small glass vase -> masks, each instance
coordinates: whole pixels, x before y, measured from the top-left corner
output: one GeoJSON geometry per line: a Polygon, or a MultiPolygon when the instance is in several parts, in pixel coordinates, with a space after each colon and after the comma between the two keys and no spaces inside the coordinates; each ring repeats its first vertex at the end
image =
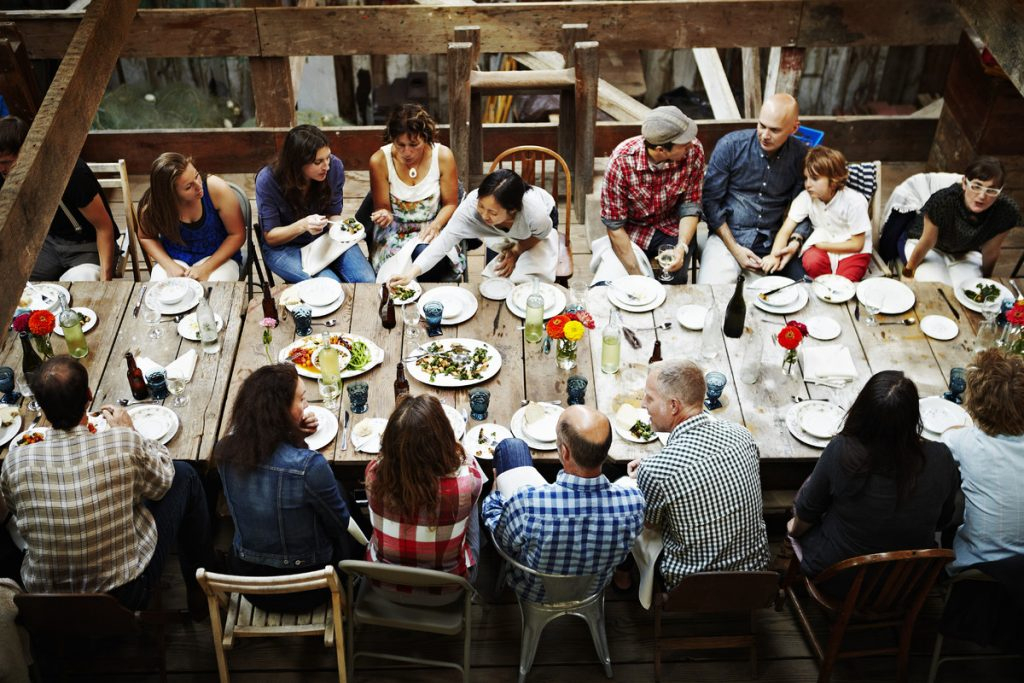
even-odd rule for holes
{"type": "Polygon", "coordinates": [[[570,370],[576,367],[577,363],[577,342],[564,339],[558,339],[556,349],[556,360],[559,367],[564,370],[570,370]]]}
{"type": "Polygon", "coordinates": [[[796,350],[787,350],[784,356],[782,365],[783,373],[786,375],[791,375],[798,359],[796,350]]]}
{"type": "Polygon", "coordinates": [[[1024,355],[1024,326],[1007,323],[1004,327],[1002,335],[999,344],[1006,352],[1013,353],[1019,355],[1024,355]]]}
{"type": "Polygon", "coordinates": [[[34,346],[40,355],[44,360],[53,358],[55,354],[50,341],[50,334],[43,336],[39,336],[33,335],[34,346]]]}

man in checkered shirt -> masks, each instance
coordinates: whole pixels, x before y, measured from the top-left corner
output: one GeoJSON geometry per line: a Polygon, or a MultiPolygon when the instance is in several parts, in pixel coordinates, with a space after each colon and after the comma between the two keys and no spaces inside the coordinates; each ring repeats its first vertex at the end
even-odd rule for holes
{"type": "Polygon", "coordinates": [[[46,361],[29,384],[53,427],[42,442],[11,448],[0,473],[0,492],[17,520],[17,529],[28,545],[21,572],[26,589],[38,592],[108,592],[130,609],[144,609],[176,540],[193,617],[200,619],[208,613],[194,574],[199,566],[209,566],[212,555],[208,514],[202,484],[196,471],[186,463],[171,461],[166,447],[137,433],[125,408],[103,405],[102,412],[110,428],[93,434],[85,408],[93,399],[84,365],[66,355],[46,361]]]}
{"type": "Polygon", "coordinates": [[[652,109],[643,122],[640,135],[621,142],[613,151],[606,169],[601,194],[601,220],[606,227],[613,251],[629,274],[643,275],[631,243],[635,243],[648,258],[655,258],[662,245],[673,245],[675,260],[665,269],[674,275],[673,284],[685,284],[687,255],[696,231],[701,208],[703,180],[706,165],[703,147],[697,139],[697,125],[673,105],[652,109]]]}
{"type": "Polygon", "coordinates": [[[703,371],[691,361],[665,361],[651,365],[645,387],[644,406],[650,414],[654,430],[671,434],[660,454],[631,462],[628,469],[646,498],[645,525],[662,531],[664,549],[659,561],[659,569],[667,588],[671,590],[687,575],[707,571],[765,570],[770,560],[762,504],[757,447],[748,431],[740,425],[716,419],[703,412],[703,401],[706,389],[703,371]]]}
{"type": "MultiPolygon", "coordinates": [[[[548,484],[532,465],[529,447],[520,439],[506,439],[495,448],[494,461],[496,475],[495,490],[484,501],[482,513],[485,523],[502,549],[521,564],[540,572],[570,575],[597,574],[599,587],[608,584],[615,566],[626,557],[643,527],[644,501],[639,489],[611,483],[601,472],[612,440],[611,424],[605,415],[585,406],[572,406],[561,414],[556,428],[558,454],[563,467],[553,484],[548,484]]],[[[545,598],[542,582],[511,567],[508,580],[522,599],[541,603],[545,598]]]]}

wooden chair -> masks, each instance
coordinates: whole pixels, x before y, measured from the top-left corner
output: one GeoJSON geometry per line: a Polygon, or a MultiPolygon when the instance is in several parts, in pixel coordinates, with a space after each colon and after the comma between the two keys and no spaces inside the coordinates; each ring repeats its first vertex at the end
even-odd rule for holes
{"type": "Polygon", "coordinates": [[[489,169],[488,173],[504,167],[517,172],[529,185],[536,185],[550,192],[557,202],[562,193],[565,197],[565,219],[558,229],[561,236],[556,273],[556,283],[568,287],[568,281],[573,275],[573,260],[571,240],[572,190],[572,177],[567,163],[557,152],[545,147],[526,145],[506,149],[497,156],[489,169]],[[561,187],[560,172],[564,177],[564,188],[561,187]]]}
{"type": "Polygon", "coordinates": [[[167,681],[165,653],[166,647],[165,631],[168,624],[185,622],[185,617],[181,613],[155,610],[131,611],[107,593],[26,593],[13,595],[18,611],[17,621],[30,633],[36,663],[47,672],[54,668],[59,675],[66,660],[70,670],[80,674],[87,670],[111,672],[140,669],[147,671],[159,670],[161,682],[167,681]],[[145,646],[139,654],[129,658],[119,652],[109,653],[109,644],[97,648],[95,641],[110,638],[131,638],[140,640],[145,646]]]}
{"type": "Polygon", "coordinates": [[[221,683],[228,683],[229,675],[224,650],[232,648],[236,637],[310,636],[323,638],[325,647],[335,649],[340,683],[346,683],[347,675],[342,618],[342,602],[340,581],[333,567],[327,566],[318,570],[295,575],[252,577],[211,573],[201,568],[197,570],[197,580],[207,596],[213,637],[221,683]],[[268,612],[253,606],[242,594],[276,595],[302,592],[329,588],[331,596],[330,604],[324,604],[305,613],[296,614],[268,612]],[[226,618],[222,627],[221,606],[227,607],[226,618]]]}
{"type": "Polygon", "coordinates": [[[911,637],[917,616],[940,572],[954,557],[953,551],[948,549],[898,551],[854,557],[832,565],[812,579],[800,575],[798,553],[791,560],[783,585],[787,597],[791,600],[801,627],[819,661],[819,683],[829,682],[836,659],[897,654],[897,681],[906,681],[911,637]],[[840,651],[847,630],[864,630],[891,627],[899,628],[899,641],[897,647],[847,651],[840,651]],[[802,582],[808,595],[823,608],[832,621],[831,635],[823,650],[815,636],[806,612],[797,597],[794,586],[802,582]],[[835,597],[821,588],[833,579],[850,583],[845,595],[835,597]]]}
{"type": "Polygon", "coordinates": [[[704,572],[685,577],[679,585],[670,592],[655,593],[654,600],[655,653],[655,681],[661,682],[662,651],[749,648],[752,678],[757,678],[757,657],[754,633],[754,611],[773,606],[779,592],[779,574],[772,571],[737,571],[733,572],[704,572]],[[706,614],[733,613],[747,613],[750,621],[750,631],[739,634],[704,636],[663,637],[662,621],[665,614],[681,612],[706,614]]]}
{"type": "MultiPolygon", "coordinates": [[[[129,257],[135,282],[140,280],[138,232],[138,220],[132,196],[132,191],[124,159],[120,159],[116,162],[103,163],[99,162],[87,163],[90,169],[96,177],[101,187],[107,190],[108,199],[117,199],[117,193],[108,190],[119,190],[125,213],[125,225],[120,238],[120,256],[115,269],[115,277],[122,277],[129,257]]],[[[143,250],[142,255],[147,269],[151,269],[151,262],[143,250]]]]}

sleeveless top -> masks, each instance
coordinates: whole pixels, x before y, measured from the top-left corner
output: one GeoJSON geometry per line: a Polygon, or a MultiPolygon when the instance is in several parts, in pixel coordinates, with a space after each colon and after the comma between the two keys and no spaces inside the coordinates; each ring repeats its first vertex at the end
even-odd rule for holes
{"type": "Polygon", "coordinates": [[[392,143],[381,147],[387,166],[391,209],[394,219],[391,225],[376,230],[374,236],[376,247],[373,259],[373,265],[376,270],[389,258],[400,250],[404,243],[432,221],[439,211],[441,204],[440,175],[437,148],[436,144],[431,147],[432,156],[429,169],[421,182],[415,185],[408,185],[398,175],[392,155],[392,143]]]}
{"type": "MultiPolygon", "coordinates": [[[[201,201],[203,212],[199,220],[192,223],[179,223],[179,229],[184,245],[172,242],[161,235],[160,241],[169,256],[173,259],[181,261],[190,266],[214,253],[229,236],[208,192],[207,182],[204,178],[203,183],[204,194],[201,201]]],[[[241,264],[240,251],[232,255],[231,259],[241,264]]]]}

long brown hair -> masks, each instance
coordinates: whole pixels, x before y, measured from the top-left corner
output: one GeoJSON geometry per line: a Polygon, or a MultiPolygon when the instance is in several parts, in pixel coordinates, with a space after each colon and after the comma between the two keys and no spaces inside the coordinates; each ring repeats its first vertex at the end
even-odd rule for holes
{"type": "Polygon", "coordinates": [[[303,215],[308,211],[319,213],[327,211],[331,202],[331,189],[328,177],[323,181],[314,181],[304,176],[302,166],[314,162],[319,149],[330,146],[324,133],[318,127],[308,124],[302,124],[291,129],[287,135],[281,150],[273,166],[273,176],[280,188],[286,200],[296,215],[303,215]]]}
{"type": "Polygon", "coordinates": [[[234,403],[229,425],[229,435],[219,441],[215,448],[214,457],[217,464],[230,464],[245,468],[252,468],[269,460],[278,446],[283,442],[299,447],[304,445],[303,438],[291,415],[290,408],[299,379],[293,364],[280,363],[261,367],[244,380],[234,403]]]}
{"type": "Polygon", "coordinates": [[[381,452],[374,480],[369,486],[371,494],[380,498],[389,507],[395,509],[403,516],[414,516],[421,510],[433,511],[437,506],[438,480],[455,472],[464,460],[464,450],[456,440],[444,410],[437,398],[431,395],[408,396],[400,402],[389,419],[381,440],[381,452]]]}
{"type": "Polygon", "coordinates": [[[162,236],[179,245],[185,245],[180,229],[180,217],[175,186],[177,180],[193,162],[193,158],[169,151],[157,157],[151,166],[150,185],[141,198],[139,205],[139,213],[140,231],[144,237],[155,239],[162,236]]]}

